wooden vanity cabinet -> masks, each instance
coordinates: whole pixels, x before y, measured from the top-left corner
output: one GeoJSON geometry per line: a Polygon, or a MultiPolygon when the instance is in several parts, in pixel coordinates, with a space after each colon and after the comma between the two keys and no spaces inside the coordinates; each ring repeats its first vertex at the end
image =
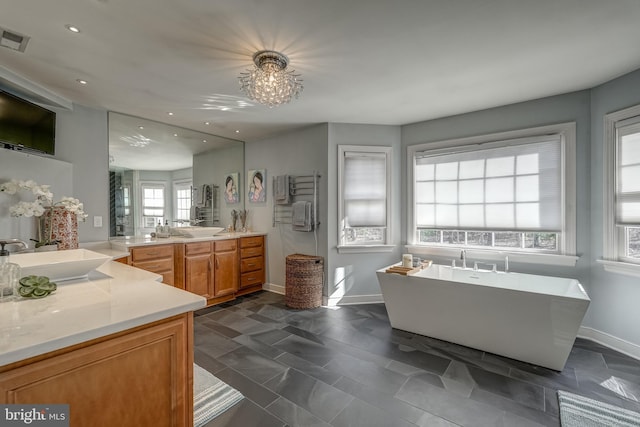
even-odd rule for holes
{"type": "Polygon", "coordinates": [[[188,291],[204,297],[208,299],[214,297],[214,282],[213,255],[212,248],[214,243],[210,242],[199,242],[184,244],[184,289],[188,291]]]}
{"type": "Polygon", "coordinates": [[[265,280],[265,236],[246,237],[165,245],[135,247],[131,249],[131,265],[163,275],[165,283],[207,298],[207,306],[232,300],[237,296],[261,290],[265,280]]]}
{"type": "Polygon", "coordinates": [[[131,265],[163,276],[163,283],[174,286],[175,282],[174,267],[174,251],[173,244],[167,244],[163,245],[159,245],[135,247],[131,248],[131,265]]]}
{"type": "Polygon", "coordinates": [[[18,362],[0,367],[0,404],[70,404],[70,426],[109,426],[128,427],[149,426],[184,427],[193,426],[193,313],[187,313],[138,327],[18,362]]]}
{"type": "Polygon", "coordinates": [[[234,294],[238,289],[238,248],[237,239],[231,239],[227,240],[214,241],[214,255],[213,259],[214,265],[214,297],[221,297],[234,294]]]}
{"type": "Polygon", "coordinates": [[[254,236],[250,237],[243,237],[239,239],[240,249],[240,282],[238,295],[240,295],[260,290],[265,280],[265,266],[264,243],[264,236],[254,236]]]}

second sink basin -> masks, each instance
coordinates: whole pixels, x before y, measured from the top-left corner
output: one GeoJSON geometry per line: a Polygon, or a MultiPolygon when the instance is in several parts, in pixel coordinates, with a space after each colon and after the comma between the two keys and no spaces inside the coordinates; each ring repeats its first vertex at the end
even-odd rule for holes
{"type": "Polygon", "coordinates": [[[195,226],[191,227],[176,227],[171,230],[182,237],[188,237],[192,238],[201,237],[207,237],[212,236],[224,230],[224,227],[203,227],[195,226]]]}

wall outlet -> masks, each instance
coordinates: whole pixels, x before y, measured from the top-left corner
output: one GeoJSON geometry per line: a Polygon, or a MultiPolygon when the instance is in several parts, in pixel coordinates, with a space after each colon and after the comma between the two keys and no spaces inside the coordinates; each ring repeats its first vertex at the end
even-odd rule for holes
{"type": "Polygon", "coordinates": [[[102,217],[103,216],[94,216],[93,219],[93,226],[97,228],[101,227],[103,226],[102,217]]]}

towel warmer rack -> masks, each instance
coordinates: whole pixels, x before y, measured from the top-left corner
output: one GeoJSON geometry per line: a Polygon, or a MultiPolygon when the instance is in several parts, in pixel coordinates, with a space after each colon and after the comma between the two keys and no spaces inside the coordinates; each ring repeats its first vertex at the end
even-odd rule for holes
{"type": "Polygon", "coordinates": [[[273,227],[279,224],[292,224],[292,219],[293,215],[292,204],[298,201],[310,201],[312,204],[313,231],[320,225],[318,218],[319,181],[321,176],[316,170],[310,175],[289,175],[289,204],[278,204],[275,199],[277,180],[276,176],[273,177],[273,189],[272,193],[273,197],[273,227]]]}

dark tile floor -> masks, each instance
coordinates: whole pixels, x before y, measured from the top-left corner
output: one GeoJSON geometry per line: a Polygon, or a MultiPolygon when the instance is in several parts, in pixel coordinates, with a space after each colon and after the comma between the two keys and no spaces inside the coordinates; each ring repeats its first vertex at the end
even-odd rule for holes
{"type": "Polygon", "coordinates": [[[283,295],[262,292],[197,312],[195,319],[195,362],[244,394],[244,400],[208,424],[207,427],[308,426],[382,426],[559,426],[559,417],[556,390],[566,390],[640,412],[640,362],[597,344],[581,339],[577,340],[564,370],[558,372],[457,345],[391,328],[384,305],[378,304],[297,310],[286,308],[283,295]]]}

